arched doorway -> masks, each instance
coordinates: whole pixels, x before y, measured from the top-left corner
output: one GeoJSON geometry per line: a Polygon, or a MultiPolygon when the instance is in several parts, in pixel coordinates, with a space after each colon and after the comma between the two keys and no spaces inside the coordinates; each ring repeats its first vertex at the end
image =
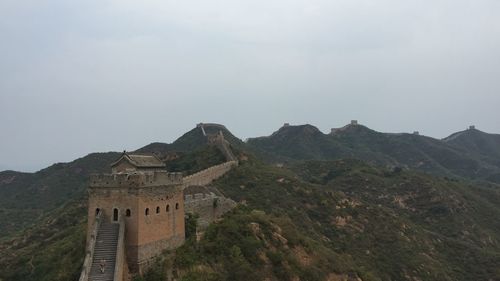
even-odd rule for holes
{"type": "Polygon", "coordinates": [[[114,222],[118,221],[118,209],[115,208],[113,211],[113,221],[116,221],[114,222]]]}

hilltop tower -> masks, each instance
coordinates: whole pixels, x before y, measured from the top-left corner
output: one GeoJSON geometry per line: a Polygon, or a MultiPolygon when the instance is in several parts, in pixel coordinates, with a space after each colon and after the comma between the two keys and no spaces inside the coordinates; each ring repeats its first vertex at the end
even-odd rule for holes
{"type": "MultiPolygon", "coordinates": [[[[112,246],[116,249],[116,264],[118,269],[127,267],[133,272],[143,272],[153,258],[165,250],[176,248],[184,242],[185,233],[184,218],[184,200],[182,188],[183,179],[181,173],[169,173],[165,170],[165,166],[156,156],[130,155],[124,152],[120,159],[112,164],[112,174],[91,175],[89,189],[88,224],[87,243],[96,243],[95,248],[98,249],[99,233],[107,225],[118,224],[123,231],[120,246],[120,234],[116,234],[119,246],[112,246]],[[122,261],[119,253],[123,253],[122,261]],[[123,267],[119,266],[121,261],[123,267]]],[[[99,253],[92,253],[94,261],[99,253]]]]}
{"type": "Polygon", "coordinates": [[[124,151],[118,160],[111,165],[111,174],[100,174],[90,175],[89,191],[87,240],[86,253],[79,281],[103,280],[130,281],[131,275],[142,274],[151,266],[151,261],[165,250],[174,249],[182,245],[185,239],[185,212],[199,214],[201,222],[197,224],[196,232],[199,236],[209,224],[234,207],[237,203],[225,197],[214,187],[209,188],[208,185],[225,174],[238,165],[238,158],[232,153],[229,142],[225,140],[222,131],[227,129],[222,125],[201,123],[196,126],[200,128],[209,145],[215,145],[225,156],[227,161],[183,178],[182,173],[168,173],[164,162],[154,155],[129,154],[124,151]],[[218,133],[213,133],[215,128],[218,133]]]}

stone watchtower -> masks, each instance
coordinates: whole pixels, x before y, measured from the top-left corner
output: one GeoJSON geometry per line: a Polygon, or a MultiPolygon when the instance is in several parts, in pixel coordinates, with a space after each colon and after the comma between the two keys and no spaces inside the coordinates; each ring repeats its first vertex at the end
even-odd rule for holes
{"type": "MultiPolygon", "coordinates": [[[[131,272],[142,272],[148,265],[149,261],[164,250],[176,248],[184,242],[185,235],[184,216],[184,201],[182,187],[182,173],[169,173],[165,170],[165,166],[156,156],[144,155],[130,155],[124,152],[117,162],[112,164],[112,174],[91,175],[89,188],[88,227],[87,241],[92,241],[92,235],[99,237],[99,228],[103,229],[105,224],[118,224],[124,228],[123,243],[123,259],[131,272]],[[97,230],[98,235],[92,232],[97,230]]],[[[120,244],[118,243],[116,254],[116,264],[120,259],[120,244]]],[[[98,253],[92,253],[95,260],[98,253]]],[[[98,243],[94,248],[98,249],[98,243]]]]}

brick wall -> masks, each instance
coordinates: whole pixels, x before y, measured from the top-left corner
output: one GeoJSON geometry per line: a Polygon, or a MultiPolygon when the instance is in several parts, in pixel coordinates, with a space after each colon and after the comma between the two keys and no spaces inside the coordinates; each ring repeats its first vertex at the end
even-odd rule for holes
{"type": "MultiPolygon", "coordinates": [[[[172,186],[134,187],[118,187],[114,188],[104,187],[89,187],[88,230],[92,229],[96,215],[96,209],[101,210],[104,220],[113,221],[114,209],[118,211],[118,220],[123,219],[125,223],[125,240],[127,261],[131,270],[136,271],[139,265],[145,263],[166,249],[172,249],[183,243],[185,234],[184,217],[184,200],[181,185],[170,185],[172,186]]],[[[89,230],[86,239],[91,238],[89,230]]]]}
{"type": "Polygon", "coordinates": [[[219,165],[213,166],[204,170],[184,178],[183,183],[184,186],[196,185],[201,186],[207,185],[211,183],[215,180],[219,178],[229,171],[234,167],[238,165],[238,161],[230,161],[219,165]]]}
{"type": "Polygon", "coordinates": [[[185,195],[185,212],[188,213],[196,214],[199,216],[198,221],[198,228],[201,230],[205,229],[210,223],[219,218],[225,213],[234,208],[236,204],[233,200],[220,196],[213,194],[198,193],[193,195],[185,195]]]}

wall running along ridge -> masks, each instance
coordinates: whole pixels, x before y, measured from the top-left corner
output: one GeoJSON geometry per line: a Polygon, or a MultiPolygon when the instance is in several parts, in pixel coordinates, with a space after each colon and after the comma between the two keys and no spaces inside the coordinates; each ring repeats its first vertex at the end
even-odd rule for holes
{"type": "MultiPolygon", "coordinates": [[[[164,170],[157,170],[146,172],[138,170],[119,173],[91,175],[88,190],[89,197],[87,241],[87,249],[84,263],[79,281],[88,281],[94,253],[97,234],[102,222],[120,223],[115,266],[114,281],[123,281],[129,279],[129,272],[142,274],[150,265],[154,258],[164,250],[177,248],[184,243],[185,235],[184,214],[189,213],[196,213],[200,216],[199,225],[201,230],[235,206],[235,202],[216,191],[208,193],[194,194],[184,196],[183,190],[187,187],[194,186],[201,186],[205,187],[237,166],[238,162],[221,131],[217,134],[206,134],[203,124],[198,124],[210,145],[215,145],[225,156],[227,162],[211,167],[189,176],[183,178],[182,173],[170,173],[164,170]]],[[[223,130],[224,126],[216,124],[205,124],[223,130]]]]}
{"type": "Polygon", "coordinates": [[[190,186],[203,186],[208,185],[225,174],[226,173],[238,165],[238,161],[230,161],[222,164],[216,165],[189,176],[183,179],[183,187],[190,186]]]}

